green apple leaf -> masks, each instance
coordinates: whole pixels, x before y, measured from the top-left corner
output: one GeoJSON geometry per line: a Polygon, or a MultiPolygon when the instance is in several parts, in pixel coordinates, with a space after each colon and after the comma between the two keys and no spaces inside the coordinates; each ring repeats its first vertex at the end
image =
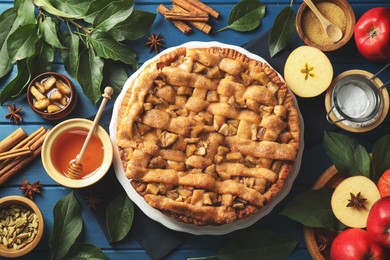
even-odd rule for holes
{"type": "Polygon", "coordinates": [[[97,56],[92,48],[81,50],[79,64],[77,74],[77,78],[84,92],[94,105],[98,102],[101,96],[101,86],[103,78],[103,72],[104,62],[101,58],[97,56]]]}
{"type": "Polygon", "coordinates": [[[53,216],[54,220],[52,232],[49,238],[49,247],[51,248],[53,255],[53,259],[61,259],[67,254],[81,232],[82,226],[81,207],[76,198],[73,192],[70,193],[58,201],[55,205],[53,211],[53,216]]]}
{"type": "Polygon", "coordinates": [[[153,23],[155,19],[156,14],[139,10],[134,10],[128,18],[122,22],[114,26],[109,32],[115,40],[119,41],[128,40],[136,40],[146,35],[150,27],[153,23]]]}
{"type": "Polygon", "coordinates": [[[54,7],[59,10],[68,14],[74,15],[78,17],[81,17],[86,14],[86,13],[88,9],[91,4],[91,0],[52,0],[51,2],[53,6],[54,7]]]}
{"type": "Polygon", "coordinates": [[[92,244],[86,243],[78,243],[74,245],[73,245],[68,254],[60,260],[76,260],[74,259],[81,260],[104,260],[108,259],[100,248],[92,244]]]}
{"type": "Polygon", "coordinates": [[[371,161],[368,153],[364,147],[351,138],[342,134],[335,133],[331,132],[325,132],[323,142],[325,150],[339,172],[340,173],[346,176],[362,175],[370,178],[370,173],[371,161]]]}
{"type": "Polygon", "coordinates": [[[236,6],[234,6],[230,13],[228,22],[228,26],[225,27],[217,31],[218,32],[222,31],[226,29],[230,29],[241,32],[251,31],[255,29],[260,25],[263,18],[264,18],[266,9],[266,5],[256,0],[244,0],[239,2],[236,6]]]}
{"type": "Polygon", "coordinates": [[[7,41],[7,46],[10,59],[11,63],[14,63],[19,60],[22,60],[31,56],[35,54],[35,45],[39,38],[36,28],[38,26],[34,24],[29,24],[20,27],[13,32],[9,37],[7,41]]]}
{"type": "Polygon", "coordinates": [[[113,96],[114,98],[118,96],[122,89],[125,83],[128,79],[129,75],[125,68],[116,62],[111,61],[107,60],[105,63],[104,70],[104,85],[113,87],[114,91],[114,95],[113,96]]]}
{"type": "Polygon", "coordinates": [[[385,135],[377,141],[374,145],[374,147],[372,153],[372,162],[373,170],[371,178],[374,182],[377,182],[382,175],[386,170],[390,169],[390,135],[385,135]]]}
{"type": "Polygon", "coordinates": [[[57,16],[67,18],[76,18],[80,17],[80,15],[70,14],[62,11],[56,8],[47,0],[34,0],[34,4],[49,13],[55,16],[57,16]]]}
{"type": "Polygon", "coordinates": [[[62,49],[61,50],[61,54],[64,64],[64,66],[66,70],[73,78],[77,79],[77,72],[79,64],[79,58],[80,38],[75,34],[72,33],[65,36],[64,44],[66,48],[62,49]]]}
{"type": "Polygon", "coordinates": [[[283,9],[277,16],[271,29],[269,39],[269,49],[271,57],[275,55],[285,48],[286,48],[288,44],[291,40],[296,30],[295,27],[295,21],[296,17],[295,12],[291,7],[287,7],[283,9]]]}
{"type": "Polygon", "coordinates": [[[335,230],[338,225],[338,221],[334,215],[331,206],[331,198],[334,190],[326,187],[321,189],[315,190],[311,190],[298,195],[290,201],[284,209],[279,214],[286,216],[291,219],[300,223],[305,226],[310,227],[316,227],[330,229],[335,230]]]}
{"type": "Polygon", "coordinates": [[[131,15],[134,5],[134,0],[124,0],[122,1],[115,1],[111,2],[103,9],[97,14],[93,22],[93,26],[95,30],[98,30],[102,32],[107,32],[116,25],[124,20],[131,15]]]}
{"type": "Polygon", "coordinates": [[[43,34],[43,37],[46,42],[56,48],[64,48],[58,38],[57,33],[57,26],[55,22],[49,17],[46,17],[43,21],[39,23],[39,28],[43,34]]]}
{"type": "Polygon", "coordinates": [[[7,40],[9,35],[16,29],[15,22],[16,17],[16,13],[14,8],[10,8],[3,12],[0,16],[0,78],[4,77],[11,69],[13,65],[10,61],[8,53],[7,44],[7,40]]]}
{"type": "Polygon", "coordinates": [[[18,22],[20,26],[26,25],[29,24],[36,24],[37,20],[35,16],[35,9],[34,5],[31,0],[15,0],[14,5],[14,6],[17,11],[18,22]]]}
{"type": "Polygon", "coordinates": [[[92,24],[98,13],[104,9],[107,5],[107,1],[105,0],[96,0],[92,1],[89,7],[86,12],[85,17],[84,15],[83,20],[91,24],[92,24]]]}
{"type": "Polygon", "coordinates": [[[109,34],[103,33],[97,33],[99,34],[94,33],[89,39],[89,43],[92,45],[98,56],[107,59],[111,59],[116,61],[120,61],[126,64],[131,65],[134,69],[138,65],[136,53],[132,50],[131,50],[130,46],[120,43],[114,40],[109,34]]]}
{"type": "Polygon", "coordinates": [[[131,228],[134,216],[134,205],[127,195],[121,195],[113,200],[108,206],[106,210],[106,221],[109,238],[110,242],[116,242],[121,240],[126,237],[131,228]]]}

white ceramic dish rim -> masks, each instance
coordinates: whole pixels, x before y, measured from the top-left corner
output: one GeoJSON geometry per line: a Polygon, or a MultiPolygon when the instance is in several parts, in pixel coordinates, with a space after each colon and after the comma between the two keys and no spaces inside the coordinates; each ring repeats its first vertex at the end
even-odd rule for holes
{"type": "Polygon", "coordinates": [[[100,137],[104,148],[104,155],[102,164],[98,171],[93,174],[87,178],[81,179],[71,179],[66,177],[62,174],[55,170],[54,171],[55,167],[52,162],[50,153],[46,153],[49,149],[54,143],[56,137],[57,137],[67,130],[77,128],[83,128],[87,129],[91,127],[93,123],[91,120],[80,118],[76,118],[72,119],[66,120],[57,125],[49,132],[47,137],[46,137],[42,147],[42,152],[41,156],[43,165],[47,174],[55,181],[60,184],[67,187],[74,188],[81,188],[89,186],[95,183],[101,179],[107,172],[112,164],[113,154],[113,147],[111,143],[111,140],[107,132],[99,124],[95,130],[95,133],[100,137]]]}
{"type": "MultiPolygon", "coordinates": [[[[301,163],[304,144],[303,140],[304,132],[304,123],[298,107],[297,101],[291,90],[290,93],[293,97],[295,105],[298,109],[301,127],[300,140],[300,146],[294,166],[288,178],[282,191],[278,194],[264,207],[257,213],[235,222],[217,226],[208,225],[204,226],[198,226],[181,222],[171,217],[166,216],[163,213],[152,207],[134,189],[125,175],[121,160],[119,156],[118,148],[116,144],[116,128],[118,119],[117,115],[124,96],[127,90],[133,83],[143,69],[151,63],[158,59],[160,56],[172,51],[177,48],[181,47],[192,48],[202,48],[217,47],[233,49],[242,53],[252,59],[260,61],[269,65],[264,59],[240,47],[213,41],[214,42],[206,42],[192,41],[178,46],[166,49],[151,59],[147,61],[135,72],[129,77],[124,86],[114,105],[112,117],[109,128],[110,132],[110,136],[114,147],[114,158],[113,163],[116,176],[130,198],[147,216],[168,228],[177,231],[185,232],[197,235],[223,235],[241,229],[246,228],[252,225],[260,219],[271,212],[271,211],[290,191],[293,183],[299,172],[301,163]]],[[[278,72],[278,76],[284,81],[283,77],[278,72]]]]}

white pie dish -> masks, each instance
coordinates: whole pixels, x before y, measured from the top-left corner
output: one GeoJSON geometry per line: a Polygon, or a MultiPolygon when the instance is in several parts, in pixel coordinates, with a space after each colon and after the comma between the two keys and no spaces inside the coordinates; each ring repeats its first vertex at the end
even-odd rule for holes
{"type": "MultiPolygon", "coordinates": [[[[121,93],[118,97],[114,105],[112,117],[109,128],[110,132],[110,136],[114,146],[114,160],[113,160],[116,176],[131,200],[150,218],[173,230],[199,235],[221,235],[245,228],[250,226],[269,213],[289,192],[300,168],[304,145],[303,138],[303,123],[302,116],[299,111],[301,130],[300,137],[301,142],[296,161],[292,170],[281,192],[275,196],[272,200],[257,213],[235,222],[218,226],[211,225],[203,226],[198,226],[181,222],[173,218],[167,216],[150,206],[141,195],[139,195],[130,183],[125,174],[116,144],[116,130],[118,119],[118,112],[127,89],[130,87],[141,72],[147,65],[156,60],[162,55],[172,51],[177,48],[181,47],[192,48],[202,48],[217,47],[233,49],[242,53],[250,58],[269,64],[262,58],[249,52],[241,47],[215,42],[189,42],[179,46],[169,48],[144,63],[136,72],[132,74],[126,82],[121,93]]],[[[290,92],[293,97],[295,104],[299,112],[298,105],[295,96],[290,92]]],[[[279,78],[283,80],[282,76],[278,74],[279,78]]]]}

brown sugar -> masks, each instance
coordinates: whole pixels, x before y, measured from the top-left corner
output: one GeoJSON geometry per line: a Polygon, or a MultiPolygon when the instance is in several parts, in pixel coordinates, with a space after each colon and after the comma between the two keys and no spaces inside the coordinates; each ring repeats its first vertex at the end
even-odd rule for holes
{"type": "MultiPolygon", "coordinates": [[[[311,10],[308,7],[303,14],[302,19],[302,28],[305,35],[309,40],[318,45],[322,46],[326,46],[334,44],[328,37],[319,20],[311,10]]],[[[326,2],[320,2],[315,4],[321,14],[331,22],[338,26],[340,28],[344,36],[346,29],[347,21],[346,16],[342,9],[337,5],[333,3],[324,1],[326,2]]]]}

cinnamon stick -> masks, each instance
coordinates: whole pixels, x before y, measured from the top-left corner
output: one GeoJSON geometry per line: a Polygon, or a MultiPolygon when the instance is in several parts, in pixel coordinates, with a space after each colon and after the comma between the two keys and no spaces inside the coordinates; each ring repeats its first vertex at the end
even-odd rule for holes
{"type": "Polygon", "coordinates": [[[28,164],[40,154],[44,140],[45,139],[48,132],[45,129],[45,133],[38,138],[34,143],[32,143],[30,148],[33,154],[22,156],[10,161],[4,168],[0,168],[0,185],[3,185],[7,180],[18,172],[28,164]]]}
{"type": "Polygon", "coordinates": [[[173,4],[177,5],[181,7],[187,11],[190,12],[196,12],[200,13],[204,11],[199,7],[191,2],[187,0],[172,0],[173,4]]]}
{"type": "Polygon", "coordinates": [[[3,160],[18,157],[24,155],[30,154],[33,152],[27,147],[23,147],[25,148],[13,149],[13,150],[1,153],[0,154],[0,160],[3,160]]]}
{"type": "MultiPolygon", "coordinates": [[[[211,26],[208,24],[204,22],[200,22],[190,21],[188,23],[204,33],[209,34],[211,30],[211,26]]],[[[175,4],[171,10],[177,12],[187,12],[186,10],[179,6],[175,4]]]]}
{"type": "MultiPolygon", "coordinates": [[[[183,33],[186,34],[190,33],[192,30],[193,29],[184,22],[175,20],[171,20],[172,24],[177,28],[183,33]]],[[[165,13],[170,10],[162,4],[160,4],[157,9],[157,11],[165,17],[165,13]]]]}
{"type": "MultiPolygon", "coordinates": [[[[10,151],[24,147],[30,147],[32,143],[33,143],[44,134],[46,133],[46,131],[44,127],[41,127],[35,131],[13,147],[10,151]]],[[[7,159],[0,163],[0,170],[5,167],[12,161],[11,159],[7,159]]]]}
{"type": "Polygon", "coordinates": [[[209,16],[207,13],[187,12],[180,12],[166,11],[164,15],[166,19],[176,20],[189,21],[207,22],[209,20],[209,16]]]}
{"type": "Polygon", "coordinates": [[[194,4],[199,8],[210,15],[211,16],[216,19],[218,19],[220,15],[220,13],[214,9],[209,6],[198,0],[190,0],[190,2],[192,2],[194,4]]]}
{"type": "Polygon", "coordinates": [[[7,151],[18,143],[25,138],[26,138],[27,134],[22,128],[18,128],[12,133],[0,142],[0,152],[4,152],[7,151]]]}

